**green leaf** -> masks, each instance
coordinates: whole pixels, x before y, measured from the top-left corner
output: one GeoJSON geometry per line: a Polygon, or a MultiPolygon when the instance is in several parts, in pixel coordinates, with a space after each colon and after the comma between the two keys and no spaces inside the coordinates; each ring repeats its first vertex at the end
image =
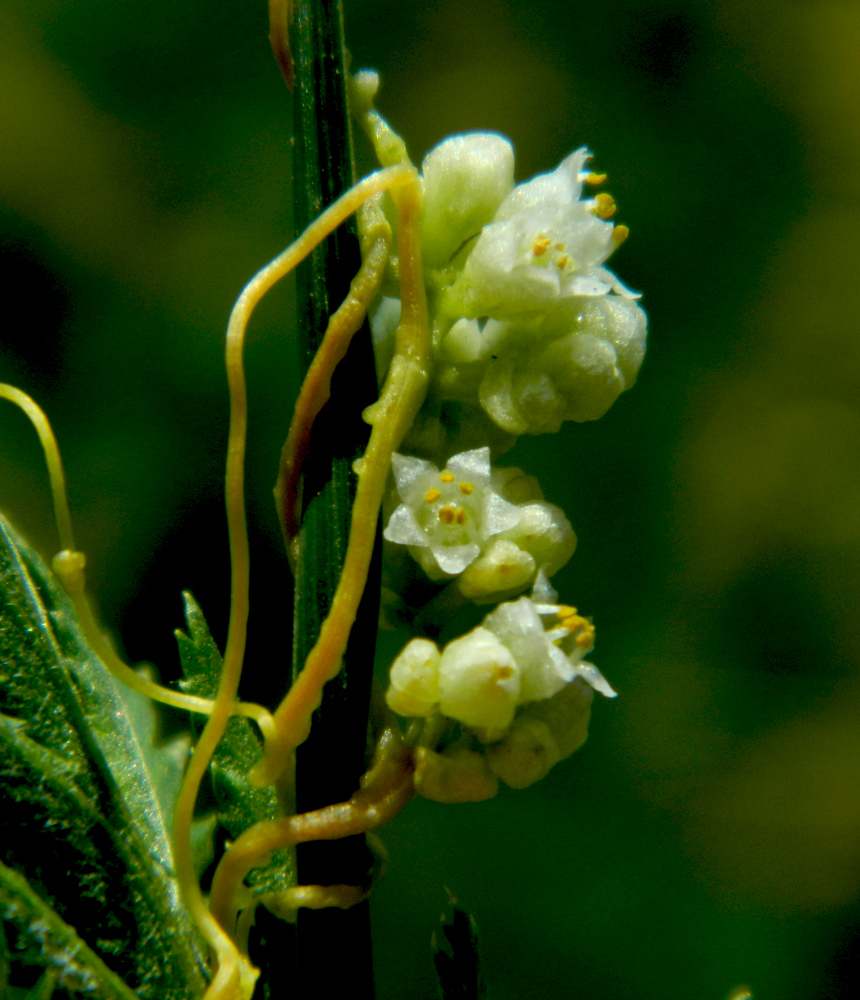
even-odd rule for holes
{"type": "Polygon", "coordinates": [[[162,749],[154,745],[155,723],[141,704],[130,711],[122,688],[87,647],[65,595],[39,559],[0,517],[0,697],[4,717],[0,729],[0,841],[6,863],[25,874],[33,890],[60,921],[65,921],[144,998],[183,1000],[199,995],[205,986],[204,965],[196,934],[181,903],[173,873],[167,822],[178,771],[188,745],[168,744],[162,749]]]}
{"type": "Polygon", "coordinates": [[[22,875],[0,862],[0,917],[14,925],[17,932],[17,958],[46,969],[46,973],[29,995],[34,998],[41,996],[40,988],[57,986],[72,992],[84,992],[89,996],[106,1000],[138,1000],[135,994],[78,935],[75,929],[63,921],[37,894],[22,875]]]}
{"type": "MultiPolygon", "coordinates": [[[[213,789],[218,808],[218,818],[232,839],[257,821],[275,818],[278,813],[277,794],[272,786],[260,789],[252,787],[248,780],[249,771],[262,758],[262,745],[250,721],[243,717],[232,717],[213,757],[211,768],[213,789]]],[[[187,692],[201,697],[215,698],[221,670],[222,658],[201,610],[190,593],[184,595],[188,635],[176,629],[176,637],[185,678],[180,685],[187,692]]],[[[252,870],[247,882],[257,894],[281,891],[295,884],[294,852],[284,849],[275,852],[269,864],[252,870]]]]}

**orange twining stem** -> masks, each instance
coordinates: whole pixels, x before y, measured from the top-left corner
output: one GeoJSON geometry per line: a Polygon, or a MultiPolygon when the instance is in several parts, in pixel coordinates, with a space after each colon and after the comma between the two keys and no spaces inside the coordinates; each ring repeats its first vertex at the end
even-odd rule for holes
{"type": "Polygon", "coordinates": [[[314,840],[331,840],[368,832],[390,821],[414,796],[413,772],[414,764],[411,749],[403,744],[397,725],[386,730],[379,744],[375,764],[362,780],[362,787],[347,801],[306,813],[260,822],[247,829],[230,845],[219,863],[213,880],[210,897],[211,913],[225,931],[233,934],[242,897],[242,883],[252,868],[264,863],[275,850],[314,840]]]}
{"type": "MultiPolygon", "coordinates": [[[[247,432],[247,392],[243,358],[245,330],[254,309],[264,294],[311,252],[330,233],[374,194],[403,185],[415,187],[415,168],[396,166],[371,174],[337,199],[284,251],[263,268],[245,286],[231,312],[226,337],[226,361],[230,406],[225,483],[225,496],[231,565],[231,593],[228,635],[214,708],[201,734],[187,769],[174,812],[173,841],[177,881],[190,914],[209,945],[217,972],[203,1000],[236,1000],[240,997],[250,997],[257,974],[210,913],[195,875],[191,845],[191,825],[199,788],[215,750],[225,730],[240,681],[246,643],[249,602],[250,559],[244,493],[244,468],[247,432]]],[[[278,760],[290,760],[291,748],[283,743],[278,731],[266,744],[265,755],[278,760]]]]}
{"type": "Polygon", "coordinates": [[[317,416],[330,397],[332,376],[337,366],[344,357],[355,334],[361,327],[369,305],[378,292],[388,258],[388,237],[382,236],[374,242],[367,254],[346,298],[330,320],[323,339],[307,373],[296,402],[288,435],[282,451],[278,480],[275,489],[276,504],[287,549],[291,553],[293,541],[299,530],[298,511],[299,484],[303,465],[308,453],[312,429],[317,416]]]}
{"type": "MultiPolygon", "coordinates": [[[[426,396],[430,370],[429,333],[420,247],[421,196],[414,168],[410,168],[411,184],[391,190],[398,214],[398,249],[401,291],[401,320],[396,334],[394,355],[379,399],[364,415],[373,426],[365,456],[358,462],[358,482],[344,564],[329,613],[302,670],[275,713],[275,725],[280,739],[267,748],[263,759],[251,773],[252,782],[261,786],[275,781],[290,762],[292,750],[308,737],[313,710],[320,704],[324,684],[337,674],[365,585],[376,536],[376,526],[393,455],[404,438],[426,396]]],[[[403,170],[403,166],[386,169],[403,170]]]]}
{"type": "Polygon", "coordinates": [[[289,89],[292,90],[294,85],[294,65],[289,40],[289,30],[293,17],[293,5],[292,0],[269,0],[269,40],[275,60],[289,89]]]}

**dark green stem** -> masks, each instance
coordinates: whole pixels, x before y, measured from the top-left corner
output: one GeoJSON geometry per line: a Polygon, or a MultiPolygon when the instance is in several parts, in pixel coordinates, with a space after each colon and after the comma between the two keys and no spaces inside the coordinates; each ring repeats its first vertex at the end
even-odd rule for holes
{"type": "MultiPolygon", "coordinates": [[[[369,330],[360,331],[332,380],[332,400],[317,418],[305,471],[302,551],[297,564],[294,622],[294,669],[300,669],[317,636],[330,605],[345,554],[355,485],[352,463],[366,447],[368,428],[361,418],[362,410],[376,398],[376,381],[369,330]]],[[[291,36],[295,63],[295,223],[298,232],[354,182],[346,101],[342,17],[339,0],[297,0],[291,36]]],[[[297,810],[302,812],[350,798],[365,767],[367,719],[378,610],[379,574],[377,557],[340,674],[326,686],[323,703],[315,716],[311,735],[297,754],[297,810]]],[[[366,903],[349,910],[300,911],[298,927],[298,971],[295,995],[373,995],[369,910],[366,903]]],[[[298,320],[305,367],[318,347],[329,317],[345,296],[361,261],[355,230],[345,226],[330,237],[297,273],[298,320]]],[[[370,858],[362,836],[339,841],[304,845],[298,851],[298,878],[304,884],[364,883],[370,858]]]]}

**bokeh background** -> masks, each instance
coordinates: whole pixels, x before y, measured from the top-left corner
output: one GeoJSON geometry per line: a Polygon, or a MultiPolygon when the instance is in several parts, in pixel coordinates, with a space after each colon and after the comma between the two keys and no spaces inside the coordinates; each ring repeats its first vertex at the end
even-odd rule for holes
{"type": "MultiPolygon", "coordinates": [[[[860,556],[860,7],[851,0],[606,0],[601,4],[499,0],[345,0],[347,38],[356,64],[381,70],[382,107],[418,159],[448,132],[497,129],[515,140],[520,180],[551,167],[580,144],[593,148],[632,235],[613,262],[623,281],[645,292],[652,342],[639,382],[601,421],[518,443],[510,459],[538,474],[549,499],[564,506],[580,537],[580,548],[556,585],[599,626],[595,658],[622,696],[596,706],[587,746],[532,789],[468,807],[414,803],[383,835],[393,859],[373,902],[380,998],[435,996],[428,940],[449,887],[480,922],[490,997],[723,998],[744,983],[760,998],[809,1000],[845,996],[860,948],[860,634],[857,610],[860,556]]],[[[151,0],[146,6],[82,0],[5,0],[0,7],[0,379],[22,386],[47,407],[65,453],[73,513],[101,614],[133,661],[152,660],[170,677],[176,659],[171,630],[181,624],[180,588],[191,587],[223,641],[228,571],[220,485],[227,414],[221,343],[229,309],[241,285],[291,237],[290,100],[268,52],[264,3],[151,0]]],[[[248,492],[254,548],[253,658],[282,670],[288,648],[289,578],[270,504],[270,488],[297,385],[290,286],[262,304],[246,350],[252,399],[248,492]]],[[[46,556],[56,548],[42,460],[25,418],[7,406],[0,413],[0,505],[46,556]]]]}

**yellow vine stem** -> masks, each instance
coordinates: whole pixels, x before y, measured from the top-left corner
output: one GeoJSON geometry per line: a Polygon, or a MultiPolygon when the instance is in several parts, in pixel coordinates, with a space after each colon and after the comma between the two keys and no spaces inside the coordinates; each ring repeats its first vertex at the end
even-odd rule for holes
{"type": "Polygon", "coordinates": [[[282,450],[278,479],[275,488],[275,500],[287,549],[293,562],[293,543],[299,529],[298,516],[299,483],[303,464],[307,456],[314,420],[331,396],[331,377],[347,351],[354,335],[360,329],[369,306],[379,290],[387,262],[391,230],[380,212],[379,220],[374,223],[375,232],[356,278],[351,283],[347,297],[331,318],[320,346],[308,370],[297,399],[287,438],[282,450]]]}
{"type": "MultiPolygon", "coordinates": [[[[191,825],[199,787],[228,722],[239,685],[245,649],[249,603],[249,550],[244,495],[244,463],[247,429],[247,394],[243,363],[244,333],[254,309],[266,292],[303,260],[324,238],[378,191],[416,184],[414,169],[394,167],[374,173],[346,192],[317,218],[295,242],[256,274],[244,288],[232,310],[227,330],[226,364],[230,401],[230,414],[225,481],[225,494],[231,564],[231,597],[228,636],[214,708],[197,743],[183,781],[174,814],[173,842],[178,882],[190,914],[210,947],[217,971],[205,995],[205,1000],[233,1000],[250,996],[257,973],[244,958],[207,907],[194,872],[191,845],[191,825]]],[[[290,751],[277,740],[266,743],[266,754],[289,759],[290,751]]]]}
{"type": "Polygon", "coordinates": [[[414,796],[413,770],[414,766],[411,748],[404,744],[397,723],[386,729],[378,744],[374,764],[362,780],[362,786],[348,801],[303,814],[287,816],[260,822],[245,830],[230,846],[222,858],[214,875],[210,899],[211,911],[222,927],[231,930],[236,926],[238,911],[242,905],[243,881],[252,868],[264,862],[274,850],[314,840],[331,840],[368,832],[390,821],[414,796]]]}
{"type": "Polygon", "coordinates": [[[392,171],[409,180],[391,191],[398,213],[398,247],[401,293],[401,321],[396,333],[394,355],[379,400],[365,411],[365,419],[373,425],[367,450],[357,465],[358,482],[344,564],[328,616],[323,623],[320,634],[301,671],[274,715],[279,741],[268,744],[263,758],[250,775],[255,784],[266,785],[276,780],[288,765],[293,750],[308,737],[313,710],[320,704],[324,684],[337,674],[365,585],[376,535],[376,525],[393,456],[425,399],[430,369],[428,320],[420,251],[420,230],[421,195],[414,167],[395,166],[379,172],[376,176],[392,171]]]}
{"type": "MultiPolygon", "coordinates": [[[[89,646],[114,676],[129,688],[156,701],[181,709],[206,714],[210,714],[215,704],[212,700],[185,694],[157,684],[140,675],[121,660],[111,647],[94,616],[85,591],[85,554],[76,550],[68,504],[65,477],[58,445],[46,415],[30,396],[15,387],[0,382],[0,398],[5,398],[23,410],[33,424],[43,449],[48,470],[61,551],[53,558],[53,567],[71,602],[80,626],[89,646]]],[[[235,703],[233,713],[249,717],[256,721],[266,741],[276,737],[272,715],[262,706],[249,703],[235,703]]]]}

